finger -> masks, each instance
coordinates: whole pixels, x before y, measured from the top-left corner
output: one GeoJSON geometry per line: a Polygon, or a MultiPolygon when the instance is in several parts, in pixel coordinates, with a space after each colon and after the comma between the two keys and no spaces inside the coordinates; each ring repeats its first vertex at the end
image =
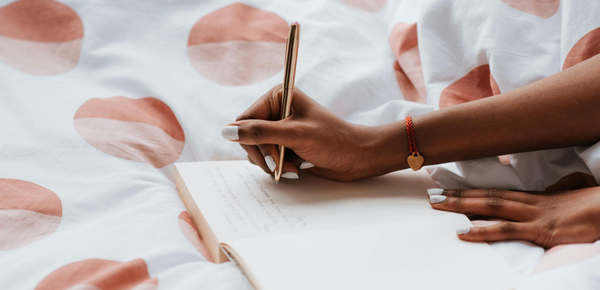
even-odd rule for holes
{"type": "Polygon", "coordinates": [[[275,121],[255,120],[244,120],[227,126],[221,131],[224,138],[244,144],[250,145],[267,144],[280,144],[286,147],[294,147],[301,143],[302,139],[306,139],[305,129],[303,130],[304,126],[300,123],[288,120],[275,121]]]}
{"type": "Polygon", "coordinates": [[[429,197],[433,208],[446,211],[458,212],[466,214],[479,215],[490,217],[494,217],[518,221],[527,221],[532,220],[538,210],[534,206],[523,203],[494,197],[488,198],[474,198],[456,197],[440,195],[433,195],[429,197]]]}
{"type": "Polygon", "coordinates": [[[286,150],[286,154],[285,159],[293,164],[300,170],[305,170],[314,167],[315,165],[305,160],[297,155],[294,151],[287,148],[286,150]]]}
{"type": "Polygon", "coordinates": [[[492,242],[510,240],[522,240],[533,241],[535,238],[536,229],[529,223],[502,222],[494,225],[483,227],[474,227],[457,229],[456,231],[459,238],[466,241],[479,242],[492,242]]]}
{"type": "Polygon", "coordinates": [[[282,84],[278,84],[272,88],[266,93],[251,105],[249,108],[236,118],[236,121],[246,120],[251,119],[274,120],[278,120],[280,117],[281,98],[281,94],[282,84]]]}
{"type": "MultiPolygon", "coordinates": [[[[279,120],[280,118],[281,99],[282,89],[282,84],[278,84],[271,89],[254,103],[235,120],[237,121],[253,119],[272,120],[279,120]]],[[[311,106],[321,106],[319,104],[302,92],[299,88],[295,87],[293,92],[292,113],[297,111],[302,112],[304,108],[311,106]]]]}
{"type": "MultiPolygon", "coordinates": [[[[285,151],[284,160],[281,173],[282,171],[281,177],[287,179],[298,179],[299,177],[299,171],[297,166],[292,162],[288,160],[288,156],[293,156],[296,154],[293,151],[286,147],[285,151]]],[[[274,150],[273,153],[277,165],[278,167],[280,161],[280,157],[278,149],[278,146],[273,145],[272,144],[273,148],[277,148],[277,150],[274,150]]]]}
{"type": "Polygon", "coordinates": [[[277,165],[279,159],[279,155],[277,150],[277,146],[272,144],[262,144],[260,145],[256,145],[259,150],[261,153],[271,173],[274,172],[275,169],[277,165]]]}
{"type": "Polygon", "coordinates": [[[248,145],[240,144],[243,149],[247,152],[249,159],[251,159],[254,161],[255,165],[257,165],[267,173],[270,174],[271,172],[265,161],[265,160],[257,147],[253,145],[248,145]]]}
{"type": "Polygon", "coordinates": [[[257,165],[252,159],[249,155],[247,157],[249,162],[254,165],[257,165]]]}
{"type": "Polygon", "coordinates": [[[535,204],[541,197],[527,193],[507,190],[503,189],[489,188],[491,189],[429,189],[428,192],[430,195],[434,195],[439,194],[447,196],[469,198],[500,198],[502,199],[516,201],[529,204],[535,204]]]}
{"type": "Polygon", "coordinates": [[[282,169],[282,173],[281,177],[283,178],[290,179],[298,179],[299,177],[299,171],[298,169],[292,162],[288,161],[284,161],[282,169]]]}
{"type": "MultiPolygon", "coordinates": [[[[273,174],[279,163],[280,159],[278,149],[276,145],[269,144],[267,145],[256,145],[263,157],[266,164],[270,171],[268,173],[273,174]]],[[[299,171],[296,165],[291,162],[286,160],[283,164],[281,177],[288,179],[298,179],[299,177],[298,173],[299,171]]],[[[293,151],[286,149],[286,153],[285,157],[287,160],[287,154],[293,151]]]]}

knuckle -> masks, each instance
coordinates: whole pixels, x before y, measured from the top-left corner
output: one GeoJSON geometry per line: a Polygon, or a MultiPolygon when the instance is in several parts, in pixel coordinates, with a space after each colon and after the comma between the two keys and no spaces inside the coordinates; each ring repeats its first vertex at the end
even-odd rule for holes
{"type": "Polygon", "coordinates": [[[500,198],[496,197],[488,197],[486,201],[486,205],[489,207],[494,208],[498,208],[503,206],[504,200],[500,198]]]}
{"type": "Polygon", "coordinates": [[[461,197],[464,196],[465,192],[465,190],[463,189],[451,189],[449,190],[445,190],[445,194],[449,196],[457,197],[461,197]]]}
{"type": "Polygon", "coordinates": [[[491,188],[492,189],[487,189],[487,196],[490,198],[503,198],[503,197],[507,191],[503,189],[491,188]]]}
{"type": "Polygon", "coordinates": [[[247,131],[249,140],[254,141],[254,142],[259,141],[263,134],[264,128],[258,123],[253,123],[251,124],[250,124],[247,131]]]}
{"type": "Polygon", "coordinates": [[[270,153],[268,148],[267,146],[262,144],[259,144],[255,146],[259,149],[259,152],[264,156],[271,155],[268,153],[270,153]]]}
{"type": "Polygon", "coordinates": [[[514,224],[510,223],[503,223],[500,225],[500,229],[502,233],[506,235],[510,235],[514,233],[516,230],[516,228],[514,224]]]}

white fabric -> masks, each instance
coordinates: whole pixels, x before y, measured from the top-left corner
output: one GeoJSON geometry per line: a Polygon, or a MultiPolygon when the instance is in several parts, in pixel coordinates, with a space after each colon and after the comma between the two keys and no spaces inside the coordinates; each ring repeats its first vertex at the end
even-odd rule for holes
{"type": "MultiPolygon", "coordinates": [[[[62,205],[61,223],[55,232],[27,245],[0,252],[0,289],[32,289],[61,267],[91,258],[123,262],[140,258],[145,261],[149,277],[158,279],[158,289],[249,289],[245,279],[233,265],[208,263],[179,228],[178,217],[185,209],[175,190],[173,164],[160,168],[108,154],[93,147],[74,129],[74,116],[85,102],[93,98],[105,99],[118,96],[134,99],[153,97],[162,101],[172,110],[185,134],[185,145],[177,162],[211,160],[244,159],[247,155],[238,145],[222,139],[220,130],[284,77],[281,71],[252,84],[230,86],[219,84],[195,69],[188,53],[189,34],[195,23],[212,12],[234,3],[230,0],[178,1],[102,1],[64,0],[65,4],[78,14],[83,24],[84,36],[77,65],[69,71],[45,70],[39,75],[17,69],[19,64],[32,65],[27,55],[11,51],[11,56],[20,55],[25,59],[0,60],[0,178],[26,180],[50,190],[60,198],[62,205]]],[[[352,1],[352,7],[339,0],[315,1],[244,1],[239,2],[276,14],[288,23],[298,21],[303,25],[296,83],[297,87],[340,116],[352,122],[370,125],[379,125],[401,120],[407,115],[420,115],[438,108],[439,96],[444,89],[478,65],[489,63],[501,91],[506,92],[559,72],[570,49],[583,35],[600,25],[600,1],[563,0],[555,16],[544,19],[517,11],[499,0],[421,1],[387,1],[379,11],[375,6],[352,1]],[[395,56],[390,48],[389,34],[397,22],[418,23],[419,49],[429,105],[405,101],[394,73],[395,56]]],[[[511,165],[502,165],[492,158],[428,167],[429,171],[440,186],[449,188],[494,187],[541,190],[571,172],[591,173],[600,183],[600,148],[597,144],[588,148],[570,148],[511,155],[511,165]]],[[[596,257],[534,276],[523,284],[521,289],[577,289],[597,289],[598,275],[591,270],[600,268],[600,259],[596,257]]],[[[493,245],[516,268],[526,275],[540,258],[540,247],[493,245]]],[[[0,9],[15,1],[0,0],[0,9]]]]}

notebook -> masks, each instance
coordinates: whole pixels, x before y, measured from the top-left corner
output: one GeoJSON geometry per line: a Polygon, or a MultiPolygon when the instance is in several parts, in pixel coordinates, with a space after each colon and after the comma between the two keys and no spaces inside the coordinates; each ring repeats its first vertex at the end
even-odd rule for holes
{"type": "Polygon", "coordinates": [[[514,289],[523,277],[485,243],[472,243],[459,240],[455,233],[455,228],[472,226],[464,215],[434,210],[430,206],[426,189],[437,186],[425,171],[400,171],[378,177],[347,183],[326,180],[302,171],[298,180],[282,180],[278,185],[258,167],[244,161],[175,163],[177,189],[213,261],[220,263],[231,260],[241,269],[256,290],[302,289],[461,289],[514,289]]]}

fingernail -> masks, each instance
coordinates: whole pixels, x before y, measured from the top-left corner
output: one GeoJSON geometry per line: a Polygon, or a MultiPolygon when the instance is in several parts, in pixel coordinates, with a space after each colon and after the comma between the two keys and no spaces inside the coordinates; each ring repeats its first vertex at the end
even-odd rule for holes
{"type": "Polygon", "coordinates": [[[223,137],[226,139],[231,140],[237,140],[239,139],[238,132],[238,126],[225,126],[222,130],[221,132],[223,137]]]}
{"type": "Polygon", "coordinates": [[[286,172],[281,175],[281,177],[288,179],[298,179],[299,177],[297,173],[293,172],[286,172]]]}
{"type": "Polygon", "coordinates": [[[440,188],[429,188],[431,189],[427,189],[427,191],[428,195],[432,196],[433,195],[440,195],[442,194],[444,190],[440,188]]]}
{"type": "Polygon", "coordinates": [[[457,228],[456,230],[456,234],[460,235],[467,234],[470,230],[470,228],[468,227],[464,228],[457,228]]]}
{"type": "Polygon", "coordinates": [[[267,155],[266,157],[265,155],[265,161],[267,165],[272,172],[274,171],[276,167],[276,163],[275,163],[273,158],[271,156],[267,155]]]}
{"type": "Polygon", "coordinates": [[[432,195],[434,196],[430,196],[430,200],[432,204],[435,204],[443,202],[446,198],[446,196],[440,195],[432,195]]]}
{"type": "Polygon", "coordinates": [[[299,168],[302,169],[308,169],[314,167],[315,165],[309,162],[305,161],[303,162],[302,162],[299,168]]]}

